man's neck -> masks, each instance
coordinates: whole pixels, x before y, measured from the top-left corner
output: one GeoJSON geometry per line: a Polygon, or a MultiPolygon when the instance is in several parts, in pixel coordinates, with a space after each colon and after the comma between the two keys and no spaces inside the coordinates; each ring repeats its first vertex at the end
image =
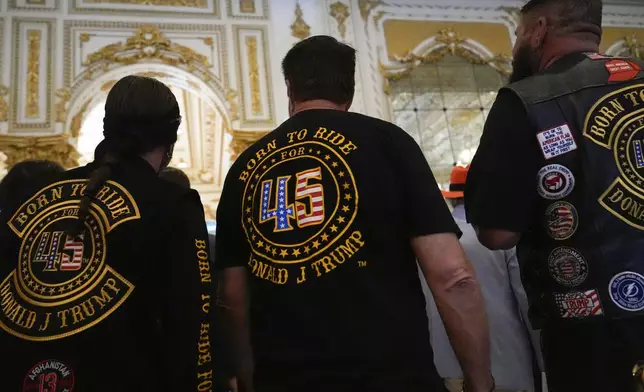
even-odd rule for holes
{"type": "Polygon", "coordinates": [[[540,71],[550,66],[560,58],[572,53],[587,52],[592,52],[594,53],[599,52],[599,45],[593,41],[582,40],[572,37],[562,37],[555,43],[557,44],[551,46],[552,49],[544,51],[544,53],[540,66],[540,71]]]}
{"type": "Polygon", "coordinates": [[[312,101],[299,102],[294,105],[294,109],[291,115],[292,116],[300,112],[308,110],[320,109],[339,110],[345,111],[344,105],[339,105],[333,102],[325,100],[310,100],[312,101]]]}

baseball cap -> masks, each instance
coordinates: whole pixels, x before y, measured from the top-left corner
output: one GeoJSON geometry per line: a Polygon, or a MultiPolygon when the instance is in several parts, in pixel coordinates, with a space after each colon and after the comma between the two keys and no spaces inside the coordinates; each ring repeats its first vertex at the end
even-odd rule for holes
{"type": "Polygon", "coordinates": [[[465,166],[455,166],[452,170],[450,177],[449,191],[442,190],[441,192],[444,197],[449,199],[462,198],[464,197],[464,192],[467,174],[469,170],[469,165],[465,166]]]}

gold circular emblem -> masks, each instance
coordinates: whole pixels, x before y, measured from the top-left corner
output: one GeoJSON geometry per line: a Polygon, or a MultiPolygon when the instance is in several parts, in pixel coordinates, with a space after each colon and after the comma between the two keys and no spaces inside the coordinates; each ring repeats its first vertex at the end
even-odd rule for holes
{"type": "Polygon", "coordinates": [[[644,125],[640,125],[642,121],[631,121],[618,132],[616,140],[614,151],[616,161],[622,178],[635,189],[640,191],[644,190],[644,125]]]}
{"type": "Polygon", "coordinates": [[[19,288],[33,304],[44,303],[51,305],[52,301],[67,302],[70,298],[86,292],[96,281],[103,269],[105,257],[105,232],[101,221],[92,213],[85,223],[85,232],[76,238],[67,232],[77,220],[78,206],[64,206],[41,214],[26,232],[20,251],[17,279],[19,288]]]}
{"type": "Polygon", "coordinates": [[[327,145],[313,141],[293,144],[274,151],[253,169],[246,184],[243,197],[243,226],[254,253],[277,264],[294,264],[307,261],[325,251],[343,236],[352,224],[357,213],[358,193],[353,173],[341,155],[327,145]]]}

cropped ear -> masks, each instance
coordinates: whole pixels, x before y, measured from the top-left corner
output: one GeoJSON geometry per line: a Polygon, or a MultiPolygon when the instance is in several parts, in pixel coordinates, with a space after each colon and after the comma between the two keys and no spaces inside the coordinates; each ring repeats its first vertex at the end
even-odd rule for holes
{"type": "Polygon", "coordinates": [[[346,103],[344,107],[344,111],[349,111],[352,105],[353,101],[353,97],[351,97],[351,99],[346,103]]]}
{"type": "Polygon", "coordinates": [[[289,99],[290,99],[292,95],[291,90],[290,82],[289,82],[287,78],[285,81],[287,89],[287,94],[289,99]]]}

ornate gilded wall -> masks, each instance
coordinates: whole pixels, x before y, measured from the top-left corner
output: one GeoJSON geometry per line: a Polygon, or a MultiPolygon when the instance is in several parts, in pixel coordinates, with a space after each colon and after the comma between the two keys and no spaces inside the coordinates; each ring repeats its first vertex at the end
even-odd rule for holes
{"type": "Polygon", "coordinates": [[[199,132],[190,141],[191,166],[186,169],[194,185],[200,192],[211,218],[230,162],[247,146],[278,123],[274,89],[274,71],[279,63],[272,56],[271,20],[268,0],[2,0],[0,7],[0,149],[7,157],[6,162],[9,166],[22,159],[38,157],[56,160],[68,167],[77,166],[79,157],[76,148],[84,120],[93,107],[102,104],[111,85],[122,76],[133,73],[156,77],[176,88],[199,97],[193,116],[199,123],[199,132]]]}

